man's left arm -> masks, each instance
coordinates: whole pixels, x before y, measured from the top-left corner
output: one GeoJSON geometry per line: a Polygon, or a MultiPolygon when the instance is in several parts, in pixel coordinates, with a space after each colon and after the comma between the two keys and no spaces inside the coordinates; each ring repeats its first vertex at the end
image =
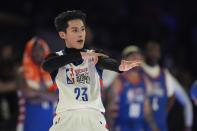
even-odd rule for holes
{"type": "Polygon", "coordinates": [[[169,88],[173,88],[174,95],[184,108],[184,115],[185,125],[188,130],[189,131],[189,129],[191,129],[193,122],[193,110],[191,102],[189,98],[182,85],[167,71],[166,72],[166,76],[167,86],[168,90],[169,88]]]}
{"type": "Polygon", "coordinates": [[[98,59],[97,66],[101,69],[105,69],[121,73],[122,72],[127,71],[135,67],[140,65],[142,62],[142,60],[141,59],[137,60],[130,61],[122,60],[119,61],[112,58],[108,57],[99,56],[98,59]]]}

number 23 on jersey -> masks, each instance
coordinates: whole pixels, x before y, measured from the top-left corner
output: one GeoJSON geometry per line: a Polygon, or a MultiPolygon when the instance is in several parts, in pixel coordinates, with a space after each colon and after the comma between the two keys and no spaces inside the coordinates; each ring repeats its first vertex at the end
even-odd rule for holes
{"type": "Polygon", "coordinates": [[[83,87],[79,88],[81,87],[76,87],[74,90],[74,92],[76,96],[76,98],[75,96],[76,100],[83,101],[88,101],[87,87],[83,87]]]}

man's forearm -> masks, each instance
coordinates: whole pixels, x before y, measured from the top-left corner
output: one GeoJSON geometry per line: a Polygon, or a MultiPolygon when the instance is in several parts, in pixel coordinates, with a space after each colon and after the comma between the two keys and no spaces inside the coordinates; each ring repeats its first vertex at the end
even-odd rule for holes
{"type": "Polygon", "coordinates": [[[119,71],[120,61],[118,61],[112,58],[99,57],[99,59],[97,65],[100,69],[105,69],[114,71],[119,72],[121,71],[119,71]]]}
{"type": "Polygon", "coordinates": [[[82,60],[82,58],[80,52],[76,52],[71,54],[66,55],[56,56],[50,57],[45,60],[43,64],[43,69],[48,72],[51,72],[67,64],[77,61],[82,60]]]}

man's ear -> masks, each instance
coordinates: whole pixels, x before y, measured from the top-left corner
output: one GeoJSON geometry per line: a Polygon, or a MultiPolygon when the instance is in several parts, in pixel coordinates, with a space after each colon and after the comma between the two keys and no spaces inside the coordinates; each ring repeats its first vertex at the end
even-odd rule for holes
{"type": "Polygon", "coordinates": [[[65,39],[66,39],[66,35],[65,32],[61,31],[59,33],[58,31],[60,38],[65,39]]]}

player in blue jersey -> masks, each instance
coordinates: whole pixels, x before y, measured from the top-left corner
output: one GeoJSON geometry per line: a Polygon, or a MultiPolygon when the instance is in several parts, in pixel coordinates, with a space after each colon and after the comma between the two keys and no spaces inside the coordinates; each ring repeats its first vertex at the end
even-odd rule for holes
{"type": "MultiPolygon", "coordinates": [[[[172,76],[168,70],[161,67],[158,63],[159,60],[161,55],[160,48],[159,44],[155,42],[149,42],[146,44],[145,53],[145,61],[142,65],[143,70],[146,75],[152,82],[152,88],[148,90],[149,94],[150,100],[154,117],[158,126],[161,131],[168,131],[167,120],[167,108],[168,98],[172,97],[174,95],[181,104],[183,105],[184,111],[185,129],[189,131],[190,130],[191,130],[193,118],[193,114],[192,107],[191,103],[186,93],[183,88],[176,79],[172,76]]],[[[146,128],[149,130],[147,131],[150,131],[150,128],[146,128]]]]}
{"type": "Polygon", "coordinates": [[[57,85],[59,92],[59,99],[56,110],[56,115],[53,122],[53,125],[50,129],[50,131],[107,131],[105,119],[103,115],[105,111],[101,98],[102,74],[102,70],[105,69],[113,70],[119,72],[123,71],[127,71],[132,68],[141,64],[141,60],[129,61],[121,60],[123,61],[117,61],[105,55],[94,50],[90,50],[84,49],[84,46],[86,33],[85,14],[80,11],[74,10],[60,13],[55,19],[55,26],[59,34],[60,38],[64,40],[66,48],[57,52],[50,54],[45,60],[43,64],[43,68],[50,73],[52,78],[57,85]]]}
{"type": "MultiPolygon", "coordinates": [[[[140,67],[137,67],[132,70],[130,70],[117,76],[107,91],[109,91],[107,94],[106,98],[107,108],[107,116],[108,120],[110,123],[110,128],[114,131],[144,131],[145,127],[145,121],[147,121],[152,129],[152,131],[159,131],[152,116],[151,108],[150,105],[148,97],[147,90],[148,86],[151,86],[151,84],[143,73],[140,67]]],[[[128,60],[133,60],[137,59],[141,57],[140,49],[136,46],[131,46],[133,45],[126,47],[123,51],[122,55],[123,59],[128,60]]]]}

